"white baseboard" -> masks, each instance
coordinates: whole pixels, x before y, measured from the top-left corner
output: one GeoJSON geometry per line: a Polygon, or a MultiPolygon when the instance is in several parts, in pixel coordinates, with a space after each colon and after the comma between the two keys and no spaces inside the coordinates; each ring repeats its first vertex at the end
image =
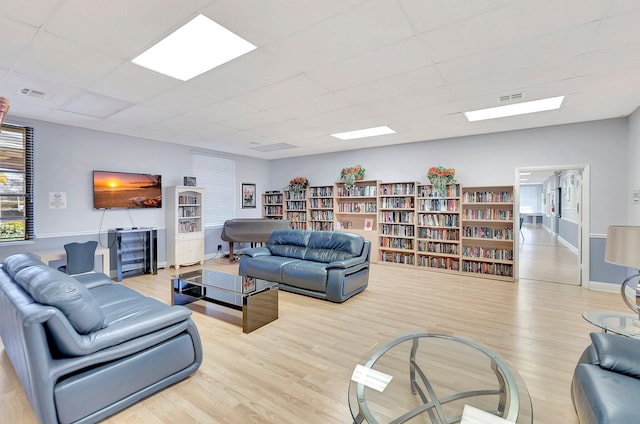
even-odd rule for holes
{"type": "Polygon", "coordinates": [[[618,293],[620,292],[620,285],[618,284],[606,283],[593,281],[589,281],[589,289],[592,290],[607,292],[618,293]]]}

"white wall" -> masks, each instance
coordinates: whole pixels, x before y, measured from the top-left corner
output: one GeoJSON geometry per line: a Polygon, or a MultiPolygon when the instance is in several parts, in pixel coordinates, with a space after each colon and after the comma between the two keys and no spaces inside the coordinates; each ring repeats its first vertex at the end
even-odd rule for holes
{"type": "Polygon", "coordinates": [[[361,164],[367,171],[365,178],[392,182],[404,180],[426,182],[426,171],[430,166],[439,165],[457,168],[456,179],[465,186],[515,184],[515,167],[563,166],[578,164],[591,164],[591,233],[605,233],[610,223],[623,222],[626,217],[624,204],[626,189],[624,184],[612,184],[616,179],[612,169],[624,178],[626,174],[626,164],[623,159],[627,154],[627,119],[615,119],[456,138],[369,149],[270,161],[270,189],[280,189],[294,176],[306,176],[312,185],[329,184],[339,180],[339,172],[343,167],[361,164]]]}

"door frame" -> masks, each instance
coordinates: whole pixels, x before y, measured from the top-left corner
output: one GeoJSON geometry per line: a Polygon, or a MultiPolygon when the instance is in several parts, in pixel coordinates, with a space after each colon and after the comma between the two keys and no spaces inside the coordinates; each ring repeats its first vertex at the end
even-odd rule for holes
{"type": "MultiPolygon", "coordinates": [[[[586,288],[590,287],[590,266],[589,262],[590,254],[589,244],[590,226],[590,164],[574,164],[576,165],[534,166],[524,166],[515,168],[514,177],[514,224],[519,223],[520,173],[525,172],[578,170],[582,171],[581,196],[582,200],[579,213],[580,220],[579,224],[578,249],[579,285],[586,288]]],[[[521,235],[519,231],[513,231],[516,234],[514,254],[515,265],[514,276],[517,280],[519,277],[519,252],[521,240],[521,235]]]]}

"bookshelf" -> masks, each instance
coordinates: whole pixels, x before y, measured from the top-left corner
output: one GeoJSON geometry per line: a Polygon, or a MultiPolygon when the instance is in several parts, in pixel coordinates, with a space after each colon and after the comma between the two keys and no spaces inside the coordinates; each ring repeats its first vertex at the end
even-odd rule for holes
{"type": "Polygon", "coordinates": [[[461,271],[466,274],[514,282],[514,203],[512,186],[491,186],[489,187],[463,187],[462,192],[462,200],[461,219],[462,223],[461,242],[461,271]]]}
{"type": "Polygon", "coordinates": [[[356,182],[354,187],[347,189],[342,181],[334,185],[334,228],[338,231],[346,231],[361,235],[367,240],[371,241],[371,262],[376,262],[378,257],[378,238],[377,211],[378,197],[377,193],[379,181],[375,180],[361,180],[356,182]]]}
{"type": "Polygon", "coordinates": [[[262,194],[262,201],[263,209],[262,214],[263,218],[278,219],[283,219],[284,213],[283,193],[280,191],[268,191],[262,194]]]}
{"type": "Polygon", "coordinates": [[[308,229],[313,230],[333,230],[334,216],[334,188],[332,184],[331,186],[311,186],[307,188],[307,205],[308,229]]]}
{"type": "Polygon", "coordinates": [[[431,184],[417,185],[416,194],[417,233],[416,242],[416,267],[432,270],[458,272],[460,268],[460,199],[461,189],[459,184],[448,185],[443,197],[431,184]]]}
{"type": "Polygon", "coordinates": [[[189,186],[173,186],[167,188],[167,267],[173,266],[177,269],[182,265],[188,265],[197,263],[204,264],[204,234],[203,211],[203,189],[189,186]]]}
{"type": "Polygon", "coordinates": [[[298,191],[292,190],[284,190],[285,204],[285,216],[289,223],[291,229],[307,230],[307,212],[306,189],[298,191]]]}
{"type": "Polygon", "coordinates": [[[380,183],[378,189],[378,263],[388,263],[415,266],[415,198],[416,182],[397,182],[395,183],[380,183]]]}

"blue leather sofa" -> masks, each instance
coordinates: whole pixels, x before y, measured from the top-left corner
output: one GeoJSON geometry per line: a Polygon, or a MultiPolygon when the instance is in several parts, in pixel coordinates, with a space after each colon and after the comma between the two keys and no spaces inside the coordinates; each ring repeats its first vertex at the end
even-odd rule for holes
{"type": "Polygon", "coordinates": [[[146,297],[122,285],[113,283],[104,273],[89,273],[72,277],[48,266],[31,254],[15,254],[4,259],[0,271],[0,334],[4,348],[14,368],[39,423],[92,423],[97,422],[168,386],[189,376],[199,368],[202,360],[202,349],[199,334],[188,309],[180,306],[170,306],[155,299],[146,297]]]}
{"type": "Polygon", "coordinates": [[[272,232],[266,245],[245,250],[240,259],[239,274],[280,283],[279,287],[284,290],[340,303],[363,291],[368,286],[371,244],[360,235],[344,232],[279,229],[272,232]]]}
{"type": "Polygon", "coordinates": [[[580,358],[574,372],[571,388],[572,401],[581,424],[612,424],[635,423],[640,422],[638,404],[640,400],[640,340],[609,333],[590,333],[592,344],[586,349],[580,358]]]}

